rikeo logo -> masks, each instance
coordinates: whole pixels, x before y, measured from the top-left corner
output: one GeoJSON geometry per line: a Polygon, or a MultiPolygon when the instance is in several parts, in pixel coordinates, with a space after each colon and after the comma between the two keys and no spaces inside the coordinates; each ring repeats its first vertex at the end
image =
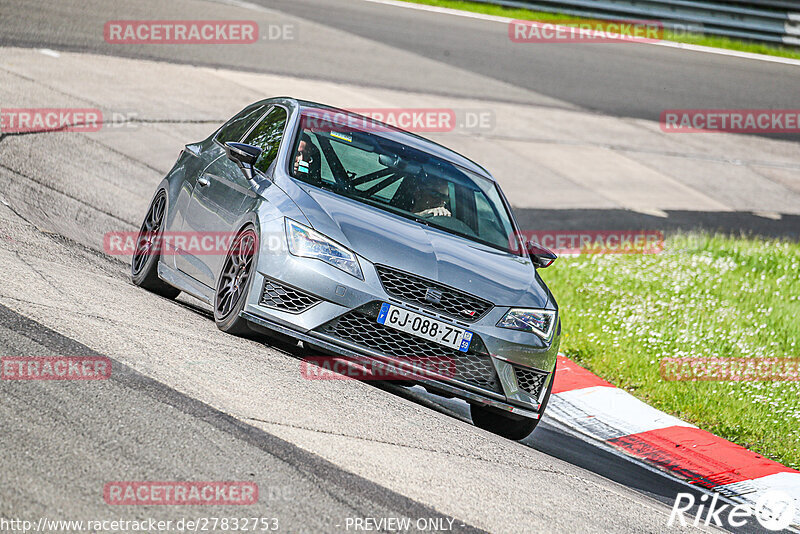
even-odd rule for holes
{"type": "MultiPolygon", "coordinates": [[[[694,527],[714,525],[721,528],[728,527],[740,528],[748,524],[749,518],[755,518],[762,527],[770,531],[782,531],[791,525],[794,517],[795,509],[795,501],[790,495],[782,491],[772,490],[764,493],[757,499],[754,506],[748,503],[733,505],[719,503],[719,494],[715,493],[709,503],[709,495],[702,495],[694,519],[688,518],[694,527]]],[[[667,527],[672,527],[677,523],[684,527],[687,526],[686,513],[692,510],[696,503],[695,498],[691,493],[677,493],[675,502],[667,522],[667,527]]]]}

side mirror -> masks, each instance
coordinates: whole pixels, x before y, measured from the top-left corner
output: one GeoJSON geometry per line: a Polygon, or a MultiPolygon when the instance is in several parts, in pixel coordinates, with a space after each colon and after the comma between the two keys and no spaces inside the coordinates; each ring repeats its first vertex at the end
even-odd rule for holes
{"type": "Polygon", "coordinates": [[[527,245],[527,251],[533,262],[537,268],[545,268],[549,266],[557,259],[557,255],[549,249],[535,242],[529,242],[527,245]]]}
{"type": "Polygon", "coordinates": [[[398,155],[381,153],[378,158],[380,164],[386,167],[390,168],[394,170],[401,169],[405,167],[405,162],[398,155]]]}
{"type": "Polygon", "coordinates": [[[262,153],[262,149],[256,146],[243,143],[225,142],[225,149],[228,159],[236,163],[242,170],[249,181],[254,183],[254,165],[262,153]]]}

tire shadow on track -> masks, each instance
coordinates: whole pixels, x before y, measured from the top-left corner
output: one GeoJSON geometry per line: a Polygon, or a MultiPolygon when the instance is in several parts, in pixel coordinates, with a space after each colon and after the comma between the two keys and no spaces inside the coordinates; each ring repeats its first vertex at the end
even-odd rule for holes
{"type": "MultiPolygon", "coordinates": [[[[529,437],[521,441],[523,445],[612,481],[660,502],[671,508],[678,493],[691,493],[698,504],[686,514],[687,518],[693,518],[702,503],[701,498],[704,493],[691,486],[669,476],[638,464],[622,456],[606,450],[563,429],[545,416],[544,420],[529,437]]],[[[472,425],[468,404],[464,401],[442,397],[430,393],[420,386],[408,387],[387,381],[364,381],[370,386],[443,414],[467,424],[472,425]]],[[[313,353],[296,340],[255,332],[247,338],[271,350],[276,350],[298,360],[308,356],[313,353]]],[[[210,307],[191,297],[180,297],[174,304],[213,322],[213,313],[210,307]]],[[[769,532],[762,529],[755,529],[749,524],[744,528],[735,532],[769,532]]]]}

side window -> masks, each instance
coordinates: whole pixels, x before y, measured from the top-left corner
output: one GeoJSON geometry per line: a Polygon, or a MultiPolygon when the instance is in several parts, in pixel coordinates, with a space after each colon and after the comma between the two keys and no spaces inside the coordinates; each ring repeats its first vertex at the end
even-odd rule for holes
{"type": "MultiPolygon", "coordinates": [[[[478,236],[487,241],[502,246],[508,246],[510,237],[513,233],[511,227],[501,227],[497,216],[487,198],[482,192],[475,192],[478,226],[478,236]]],[[[500,203],[500,198],[496,197],[496,202],[500,203]]]]}
{"type": "Polygon", "coordinates": [[[262,172],[266,173],[269,167],[276,158],[287,120],[287,113],[282,107],[275,106],[252,131],[244,142],[261,148],[263,152],[254,166],[262,172]]]}
{"type": "Polygon", "coordinates": [[[318,134],[313,133],[308,130],[303,130],[297,139],[290,161],[290,167],[291,175],[313,185],[319,185],[323,183],[330,185],[335,183],[331,169],[327,159],[321,149],[318,134]],[[301,160],[307,164],[300,165],[301,160]]]}
{"type": "Polygon", "coordinates": [[[330,185],[335,183],[335,179],[333,177],[333,173],[327,160],[323,155],[320,149],[318,139],[316,134],[310,134],[314,148],[312,152],[317,154],[318,159],[320,159],[320,179],[324,182],[330,185]]]}
{"type": "Polygon", "coordinates": [[[223,145],[227,142],[239,142],[244,135],[255,122],[266,110],[267,106],[262,104],[248,107],[243,110],[226,123],[217,133],[216,140],[223,145]]]}
{"type": "MultiPolygon", "coordinates": [[[[377,154],[373,152],[369,152],[365,150],[355,149],[341,142],[335,140],[330,144],[337,156],[348,173],[352,173],[354,178],[363,176],[387,168],[379,163],[377,154]]],[[[360,189],[365,189],[368,187],[363,187],[360,189]]]]}

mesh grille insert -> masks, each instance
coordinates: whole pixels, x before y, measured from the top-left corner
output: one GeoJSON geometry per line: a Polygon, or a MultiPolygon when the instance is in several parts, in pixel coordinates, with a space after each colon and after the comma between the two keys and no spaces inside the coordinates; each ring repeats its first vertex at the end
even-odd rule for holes
{"type": "Polygon", "coordinates": [[[464,353],[380,324],[376,320],[379,303],[372,313],[366,313],[364,308],[349,312],[320,327],[320,331],[374,351],[411,362],[418,362],[424,366],[426,359],[432,363],[431,368],[441,367],[442,361],[451,362],[452,375],[445,375],[459,381],[472,384],[498,393],[502,392],[497,375],[488,355],[474,350],[483,346],[478,336],[474,336],[469,352],[464,353]]]}
{"type": "Polygon", "coordinates": [[[494,306],[491,302],[436,282],[401,271],[383,266],[376,266],[382,285],[387,293],[398,298],[464,321],[472,322],[477,320],[487,313],[494,306]],[[438,302],[427,299],[429,291],[434,289],[435,297],[438,297],[438,302]]]}
{"type": "Polygon", "coordinates": [[[293,313],[298,313],[307,310],[322,300],[319,298],[265,277],[265,279],[260,300],[261,305],[293,313]]]}
{"type": "Polygon", "coordinates": [[[543,373],[537,372],[532,370],[516,367],[514,368],[518,384],[520,389],[526,392],[537,401],[538,399],[548,375],[543,373]]]}

